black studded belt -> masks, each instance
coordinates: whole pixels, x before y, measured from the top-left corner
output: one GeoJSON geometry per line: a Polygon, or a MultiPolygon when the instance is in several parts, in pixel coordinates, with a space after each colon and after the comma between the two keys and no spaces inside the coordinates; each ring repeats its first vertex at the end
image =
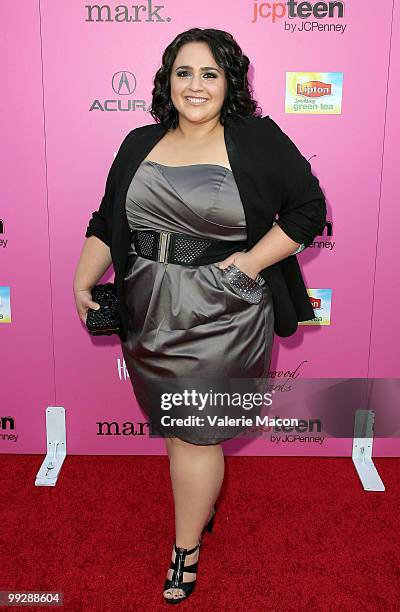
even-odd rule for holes
{"type": "Polygon", "coordinates": [[[230,255],[237,251],[244,251],[247,246],[247,241],[218,240],[196,237],[182,233],[177,233],[164,231],[148,230],[132,230],[132,238],[137,254],[145,258],[160,262],[192,266],[205,265],[221,261],[230,255]]]}

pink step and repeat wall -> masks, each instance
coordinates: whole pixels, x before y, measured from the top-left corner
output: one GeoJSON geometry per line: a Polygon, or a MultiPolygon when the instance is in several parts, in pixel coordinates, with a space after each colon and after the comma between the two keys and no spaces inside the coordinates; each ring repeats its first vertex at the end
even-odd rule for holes
{"type": "MultiPolygon", "coordinates": [[[[72,289],[73,277],[91,212],[99,207],[108,170],[124,136],[134,128],[154,121],[149,114],[154,74],[166,45],[180,32],[191,27],[214,27],[230,31],[251,60],[251,81],[258,104],[288,134],[311,163],[327,198],[328,225],[312,246],[298,256],[317,319],[300,325],[295,336],[275,339],[270,375],[309,378],[394,378],[399,376],[399,345],[398,306],[400,299],[398,232],[400,226],[398,144],[399,126],[400,0],[328,2],[298,2],[292,12],[288,2],[165,0],[161,5],[148,0],[135,5],[110,1],[96,5],[78,0],[33,0],[2,8],[1,54],[3,87],[1,119],[2,172],[0,214],[0,312],[1,370],[0,451],[7,453],[43,453],[46,446],[45,413],[47,406],[63,406],[66,410],[68,452],[74,454],[165,454],[164,441],[148,437],[145,415],[136,404],[117,336],[96,339],[89,335],[76,312],[72,289]]],[[[275,445],[267,432],[257,438],[224,442],[225,454],[351,456],[352,438],[275,445]]],[[[398,438],[375,439],[374,455],[400,456],[398,438]]],[[[100,282],[113,281],[112,266],[100,282]]]]}

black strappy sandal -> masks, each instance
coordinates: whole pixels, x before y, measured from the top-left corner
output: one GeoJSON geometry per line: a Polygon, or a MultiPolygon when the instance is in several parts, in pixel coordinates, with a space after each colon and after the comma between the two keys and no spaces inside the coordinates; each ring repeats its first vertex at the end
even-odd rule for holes
{"type": "MultiPolygon", "coordinates": [[[[185,572],[197,573],[198,562],[186,567],[184,565],[186,556],[195,552],[202,542],[200,540],[197,546],[190,550],[177,547],[174,541],[175,553],[176,553],[175,562],[171,561],[170,568],[174,570],[171,580],[166,579],[164,586],[164,591],[165,591],[171,588],[178,588],[183,590],[186,595],[180,595],[177,597],[172,597],[168,598],[163,595],[164,600],[168,603],[172,603],[174,604],[186,599],[194,591],[196,580],[189,582],[182,582],[183,574],[185,572]]],[[[213,512],[209,520],[203,528],[201,535],[201,539],[205,530],[207,530],[211,535],[217,509],[216,505],[214,505],[213,512]]]]}
{"type": "Polygon", "coordinates": [[[185,562],[186,556],[194,553],[200,546],[201,542],[200,542],[192,549],[177,547],[174,541],[174,547],[176,555],[173,563],[171,559],[170,567],[173,571],[172,579],[166,579],[165,582],[163,591],[173,588],[181,589],[184,593],[184,595],[178,595],[178,597],[166,597],[163,595],[164,600],[168,603],[175,604],[187,599],[194,589],[196,583],[196,579],[189,582],[183,582],[183,572],[197,573],[198,561],[190,565],[185,567],[185,562]]]}

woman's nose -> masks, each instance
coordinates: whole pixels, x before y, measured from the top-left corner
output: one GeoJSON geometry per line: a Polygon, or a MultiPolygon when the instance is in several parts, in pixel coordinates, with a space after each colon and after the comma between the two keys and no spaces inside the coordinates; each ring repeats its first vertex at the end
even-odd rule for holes
{"type": "Polygon", "coordinates": [[[199,91],[203,90],[203,87],[200,75],[196,76],[197,75],[193,75],[190,81],[190,88],[194,91],[199,91]]]}

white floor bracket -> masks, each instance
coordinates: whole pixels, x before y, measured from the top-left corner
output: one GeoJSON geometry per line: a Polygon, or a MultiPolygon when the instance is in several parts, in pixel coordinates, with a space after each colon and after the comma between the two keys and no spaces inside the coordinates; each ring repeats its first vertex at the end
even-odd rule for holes
{"type": "Polygon", "coordinates": [[[385,491],[385,487],[374,464],[372,459],[373,433],[375,416],[375,412],[371,410],[357,410],[355,414],[355,419],[353,443],[352,459],[365,491],[385,491]]]}
{"type": "Polygon", "coordinates": [[[66,436],[65,413],[65,408],[59,407],[48,407],[46,411],[47,452],[46,456],[36,476],[35,486],[55,486],[63,463],[66,456],[66,436]]]}

